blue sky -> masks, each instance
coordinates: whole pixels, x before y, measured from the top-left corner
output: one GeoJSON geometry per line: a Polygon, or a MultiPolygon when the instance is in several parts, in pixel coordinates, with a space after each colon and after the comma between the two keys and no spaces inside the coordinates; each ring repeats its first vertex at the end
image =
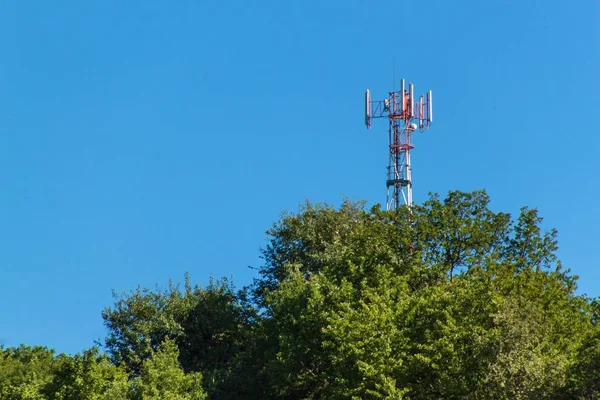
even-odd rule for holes
{"type": "Polygon", "coordinates": [[[385,202],[386,123],[379,120],[369,132],[363,125],[363,93],[369,87],[374,99],[382,99],[404,77],[414,83],[418,93],[434,90],[435,120],[430,132],[416,135],[412,158],[415,202],[424,201],[429,191],[488,189],[494,210],[515,213],[524,205],[539,208],[546,228],[558,228],[561,260],[579,276],[580,292],[600,296],[597,246],[600,121],[596,109],[600,102],[600,3],[596,1],[513,0],[481,1],[183,1],[33,1],[1,0],[0,15],[0,343],[10,346],[22,343],[44,345],[74,353],[105,337],[100,311],[111,303],[111,289],[122,291],[180,280],[187,270],[195,283],[205,284],[211,275],[232,277],[239,287],[251,281],[265,233],[283,210],[295,210],[304,199],[338,204],[343,197],[385,202]]]}

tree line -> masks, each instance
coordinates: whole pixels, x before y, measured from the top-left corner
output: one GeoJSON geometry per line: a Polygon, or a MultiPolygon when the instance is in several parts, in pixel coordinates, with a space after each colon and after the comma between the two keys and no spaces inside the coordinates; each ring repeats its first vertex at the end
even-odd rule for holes
{"type": "Polygon", "coordinates": [[[108,333],[103,343],[71,357],[40,346],[0,347],[0,400],[93,399],[358,399],[596,399],[600,397],[600,301],[575,292],[577,278],[555,257],[558,246],[556,230],[543,231],[537,210],[524,207],[515,219],[506,213],[491,211],[486,191],[451,192],[443,199],[434,194],[423,204],[392,211],[366,207],[364,202],[344,201],[340,207],[306,202],[298,213],[285,213],[268,231],[268,243],[262,250],[263,262],[252,285],[238,289],[227,278],[215,279],[205,286],[193,285],[187,276],[182,286],[171,283],[165,288],[141,288],[114,296],[114,304],[101,312],[108,333]]]}

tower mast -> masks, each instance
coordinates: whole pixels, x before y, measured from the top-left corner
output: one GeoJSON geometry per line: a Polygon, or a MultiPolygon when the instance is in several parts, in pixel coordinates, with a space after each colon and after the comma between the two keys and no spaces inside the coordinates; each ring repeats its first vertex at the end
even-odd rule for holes
{"type": "Polygon", "coordinates": [[[389,142],[389,151],[386,186],[387,187],[386,204],[386,210],[394,210],[403,205],[412,206],[412,183],[411,150],[415,147],[412,143],[412,133],[418,129],[422,131],[428,129],[432,121],[432,94],[431,90],[425,95],[421,95],[418,101],[414,97],[414,85],[409,82],[407,90],[405,86],[405,80],[401,79],[400,91],[393,91],[388,93],[388,98],[380,101],[372,101],[368,89],[365,95],[365,123],[369,130],[373,118],[388,118],[389,124],[388,132],[389,142]]]}

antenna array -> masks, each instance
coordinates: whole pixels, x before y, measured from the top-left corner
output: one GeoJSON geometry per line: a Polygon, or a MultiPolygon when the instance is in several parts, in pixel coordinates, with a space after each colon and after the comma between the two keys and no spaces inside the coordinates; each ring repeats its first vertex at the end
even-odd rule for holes
{"type": "Polygon", "coordinates": [[[386,183],[387,191],[386,206],[387,210],[397,209],[402,204],[412,206],[412,175],[410,151],[414,148],[412,141],[412,133],[418,129],[422,132],[428,129],[433,120],[432,97],[432,90],[416,99],[414,93],[414,85],[410,82],[406,88],[404,79],[401,78],[400,91],[389,92],[388,98],[380,101],[372,101],[369,89],[365,94],[365,124],[370,130],[372,119],[383,118],[388,118],[389,124],[388,134],[389,138],[389,158],[386,183]]]}

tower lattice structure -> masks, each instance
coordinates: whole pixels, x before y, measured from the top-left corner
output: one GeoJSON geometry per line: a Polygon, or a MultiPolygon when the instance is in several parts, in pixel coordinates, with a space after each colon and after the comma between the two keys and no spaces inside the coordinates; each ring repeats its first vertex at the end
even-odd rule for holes
{"type": "Polygon", "coordinates": [[[371,127],[372,118],[387,118],[389,122],[388,134],[389,140],[389,151],[386,186],[387,190],[386,201],[387,210],[396,209],[403,205],[412,206],[412,178],[411,151],[414,147],[412,140],[412,134],[417,130],[423,131],[429,128],[432,121],[432,92],[430,91],[425,95],[421,95],[418,101],[414,97],[414,84],[409,84],[405,90],[405,82],[402,78],[400,90],[389,92],[386,99],[379,101],[371,101],[370,90],[366,90],[365,101],[365,121],[367,128],[371,127]]]}

